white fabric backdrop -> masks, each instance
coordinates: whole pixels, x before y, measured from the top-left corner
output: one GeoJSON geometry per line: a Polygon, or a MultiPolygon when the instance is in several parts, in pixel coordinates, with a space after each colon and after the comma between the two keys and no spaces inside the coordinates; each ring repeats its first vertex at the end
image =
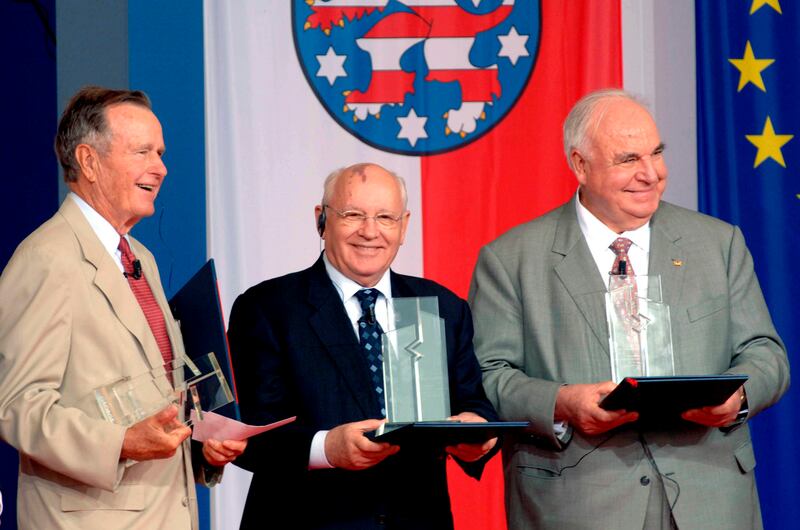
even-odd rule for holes
{"type": "MultiPolygon", "coordinates": [[[[216,261],[223,307],[227,315],[236,296],[257,282],[310,266],[318,256],[321,244],[314,225],[313,208],[321,200],[323,180],[332,169],[362,161],[373,161],[395,171],[406,179],[412,216],[408,236],[393,268],[407,274],[422,275],[419,158],[384,153],[363,144],[333,121],[312,92],[297,61],[292,38],[290,1],[257,1],[217,2],[205,1],[206,110],[208,233],[208,252],[216,261]]],[[[238,529],[251,474],[229,465],[222,484],[212,490],[212,527],[216,530],[238,529]]]]}

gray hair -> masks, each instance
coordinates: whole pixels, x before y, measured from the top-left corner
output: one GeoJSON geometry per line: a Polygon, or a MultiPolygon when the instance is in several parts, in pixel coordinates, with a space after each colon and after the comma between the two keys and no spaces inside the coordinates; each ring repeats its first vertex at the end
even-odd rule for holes
{"type": "Polygon", "coordinates": [[[79,144],[86,143],[103,152],[107,149],[110,136],[106,114],[106,109],[114,105],[124,103],[134,104],[152,110],[148,96],[143,91],[117,90],[94,86],[86,86],[77,92],[68,103],[60,119],[54,145],[55,151],[64,172],[65,182],[77,182],[79,166],[74,154],[79,144]]]}
{"type": "Polygon", "coordinates": [[[612,99],[627,99],[647,109],[641,99],[623,89],[613,88],[607,88],[591,92],[580,99],[571,109],[563,125],[563,137],[564,149],[568,164],[571,170],[575,170],[571,157],[572,150],[584,151],[588,138],[601,123],[605,111],[604,107],[600,112],[596,112],[600,105],[612,99]]]}
{"type": "Polygon", "coordinates": [[[321,205],[325,206],[329,204],[333,194],[335,186],[341,176],[351,173],[359,173],[369,166],[381,167],[385,171],[394,178],[400,188],[403,207],[403,211],[407,211],[407,191],[404,179],[392,171],[372,163],[359,163],[351,166],[339,168],[330,173],[325,180],[323,187],[324,188],[321,205]]]}

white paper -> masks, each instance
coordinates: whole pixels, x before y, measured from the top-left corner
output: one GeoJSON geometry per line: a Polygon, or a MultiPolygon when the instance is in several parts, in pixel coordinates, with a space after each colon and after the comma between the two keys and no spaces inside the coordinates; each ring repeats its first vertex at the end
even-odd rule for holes
{"type": "Polygon", "coordinates": [[[193,430],[192,439],[201,442],[211,439],[220,441],[229,440],[243,440],[264,432],[271,430],[289,423],[295,420],[297,416],[288,418],[263,426],[257,426],[249,425],[227,417],[211,412],[203,412],[203,421],[197,421],[196,411],[192,410],[191,415],[193,430]]]}

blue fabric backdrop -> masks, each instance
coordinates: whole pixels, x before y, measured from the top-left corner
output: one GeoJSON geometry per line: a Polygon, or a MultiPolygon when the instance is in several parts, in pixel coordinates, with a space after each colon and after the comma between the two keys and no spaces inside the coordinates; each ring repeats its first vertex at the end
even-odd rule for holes
{"type": "MultiPolygon", "coordinates": [[[[52,148],[57,122],[56,85],[55,12],[54,0],[44,0],[37,2],[0,2],[0,69],[3,73],[4,82],[0,84],[0,100],[6,103],[3,108],[3,121],[6,126],[0,128],[0,158],[3,162],[5,182],[3,186],[4,206],[0,211],[0,272],[4,267],[19,242],[45,220],[51,216],[58,206],[57,162],[52,148]]],[[[17,451],[0,440],[0,491],[3,495],[4,507],[0,520],[3,530],[16,530],[16,495],[18,463],[17,451]]]]}
{"type": "MultiPolygon", "coordinates": [[[[698,118],[699,210],[741,226],[753,256],[758,276],[775,324],[789,351],[790,364],[796,362],[800,343],[800,281],[791,267],[800,261],[800,177],[800,135],[800,107],[797,103],[797,89],[800,78],[800,5],[796,2],[754,0],[750,2],[696,2],[698,118]]],[[[778,404],[752,421],[757,461],[756,473],[765,527],[777,529],[796,527],[800,518],[800,454],[796,447],[800,432],[796,411],[800,394],[795,387],[778,404]]]]}
{"type": "MultiPolygon", "coordinates": [[[[169,2],[150,1],[144,2],[118,2],[115,7],[127,10],[128,33],[117,37],[127,40],[130,87],[145,90],[153,100],[154,109],[163,126],[167,150],[165,160],[169,173],[158,199],[156,215],[136,226],[133,233],[156,254],[167,296],[171,296],[206,260],[205,152],[202,0],[184,0],[169,2]]],[[[0,147],[6,177],[5,196],[14,200],[0,211],[0,271],[4,267],[18,243],[57,210],[59,202],[57,162],[52,147],[60,111],[57,107],[55,26],[56,12],[54,0],[42,0],[30,2],[0,2],[0,65],[7,81],[0,85],[0,100],[11,103],[4,107],[4,122],[12,125],[2,129],[0,147]]],[[[16,528],[16,489],[18,460],[15,450],[0,440],[0,487],[4,500],[4,513],[0,518],[3,530],[16,528]]],[[[198,487],[202,530],[210,528],[208,513],[208,488],[198,487]]],[[[79,80],[79,85],[99,81],[89,78],[79,80]]],[[[103,52],[87,50],[87,54],[103,52]]]]}
{"type": "MultiPolygon", "coordinates": [[[[166,295],[169,299],[207,260],[206,227],[205,130],[204,91],[203,5],[201,0],[128,2],[128,51],[130,88],[145,91],[151,98],[154,111],[161,122],[166,146],[164,161],[168,169],[168,175],[159,193],[154,215],[141,221],[132,231],[153,253],[157,261],[166,295]]],[[[209,488],[197,486],[200,526],[201,530],[210,530],[209,501],[209,488]]]]}

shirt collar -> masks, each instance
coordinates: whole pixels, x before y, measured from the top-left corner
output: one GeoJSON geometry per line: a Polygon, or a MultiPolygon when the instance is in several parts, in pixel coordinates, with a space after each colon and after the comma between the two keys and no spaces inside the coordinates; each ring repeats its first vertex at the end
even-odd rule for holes
{"type": "MultiPolygon", "coordinates": [[[[120,236],[110,222],[103,217],[84,200],[74,192],[70,192],[68,195],[77,205],[105,249],[113,256],[118,250],[120,240],[120,236]]],[[[124,237],[128,238],[127,233],[124,237]]]]}
{"type": "MultiPolygon", "coordinates": [[[[346,301],[353,297],[357,291],[366,288],[347,277],[332,265],[323,251],[323,261],[328,275],[338,292],[342,300],[346,301]]],[[[379,290],[382,295],[387,298],[392,298],[390,271],[388,269],[374,287],[379,290]]]]}
{"type": "Polygon", "coordinates": [[[612,230],[601,221],[585,207],[582,204],[579,199],[579,193],[576,193],[575,199],[577,215],[580,228],[591,250],[599,249],[597,250],[607,249],[616,238],[623,237],[630,239],[634,245],[644,252],[649,252],[650,242],[650,222],[645,223],[644,225],[636,229],[618,234],[612,230]]]}

